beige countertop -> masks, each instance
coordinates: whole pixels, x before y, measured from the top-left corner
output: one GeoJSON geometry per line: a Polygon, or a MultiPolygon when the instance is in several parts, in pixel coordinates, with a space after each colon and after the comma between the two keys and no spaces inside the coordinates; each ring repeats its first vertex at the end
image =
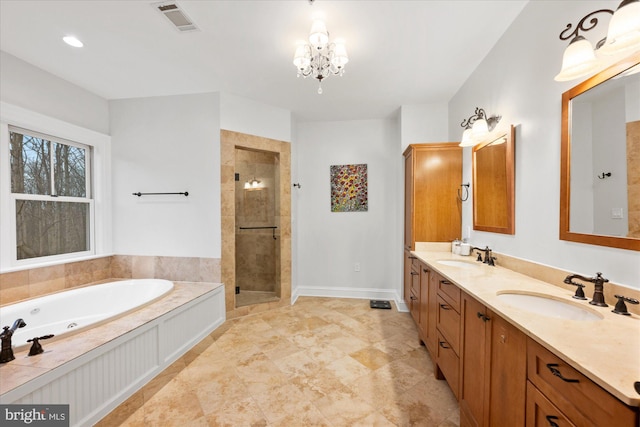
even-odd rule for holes
{"type": "Polygon", "coordinates": [[[449,252],[415,251],[412,253],[473,297],[542,345],[559,356],[569,364],[626,404],[640,407],[640,395],[634,390],[634,381],[640,381],[640,316],[633,314],[629,316],[617,315],[611,312],[615,301],[607,301],[610,307],[599,307],[588,304],[592,297],[587,293],[588,301],[572,299],[573,292],[499,266],[492,267],[475,261],[474,256],[459,256],[449,252]],[[505,291],[514,291],[522,293],[536,293],[577,305],[601,316],[602,320],[591,321],[562,319],[515,308],[498,298],[497,294],[505,291]],[[468,268],[441,264],[438,260],[455,260],[468,262],[473,265],[468,268]]]}

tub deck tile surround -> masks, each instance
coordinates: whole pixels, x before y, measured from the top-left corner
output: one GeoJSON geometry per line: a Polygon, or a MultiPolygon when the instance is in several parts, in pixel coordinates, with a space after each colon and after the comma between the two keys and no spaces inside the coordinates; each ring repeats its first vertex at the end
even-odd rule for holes
{"type": "Polygon", "coordinates": [[[71,262],[4,273],[0,273],[0,305],[12,304],[19,301],[69,289],[76,287],[96,284],[111,278],[128,279],[154,278],[175,281],[217,283],[221,281],[221,260],[217,258],[115,255],[80,261],[71,262]]]}
{"type": "Polygon", "coordinates": [[[16,359],[8,363],[0,365],[0,396],[51,370],[62,366],[66,363],[92,350],[185,304],[209,292],[213,291],[223,285],[219,283],[204,283],[176,282],[173,290],[157,301],[138,310],[84,331],[79,332],[58,341],[52,340],[42,342],[45,352],[39,356],[27,357],[28,349],[23,350],[15,353],[16,359]]]}

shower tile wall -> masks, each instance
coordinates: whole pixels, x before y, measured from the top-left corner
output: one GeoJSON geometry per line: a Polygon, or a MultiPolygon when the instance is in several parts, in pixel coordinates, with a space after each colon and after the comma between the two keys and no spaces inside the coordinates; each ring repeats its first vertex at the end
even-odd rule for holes
{"type": "Polygon", "coordinates": [[[256,151],[243,149],[235,149],[235,171],[239,176],[239,180],[235,182],[236,240],[236,284],[241,290],[252,291],[278,292],[276,284],[279,283],[279,228],[275,230],[276,240],[272,229],[257,229],[241,230],[240,227],[264,227],[279,226],[279,209],[278,190],[279,186],[278,157],[277,153],[256,151]],[[256,188],[245,188],[245,183],[254,179],[261,181],[256,188]]]}

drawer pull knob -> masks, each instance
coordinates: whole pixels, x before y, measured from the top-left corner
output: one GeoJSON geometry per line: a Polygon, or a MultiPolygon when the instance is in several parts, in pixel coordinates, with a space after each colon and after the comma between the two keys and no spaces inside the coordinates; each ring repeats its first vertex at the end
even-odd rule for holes
{"type": "Polygon", "coordinates": [[[450,310],[450,307],[448,305],[444,304],[440,304],[440,307],[444,310],[450,310]]]}
{"type": "Polygon", "coordinates": [[[427,269],[423,269],[424,274],[425,273],[429,273],[431,271],[427,269]]]}
{"type": "Polygon", "coordinates": [[[412,295],[411,294],[410,298],[412,301],[415,300],[417,300],[417,297],[416,297],[412,295]]]}
{"type": "Polygon", "coordinates": [[[550,370],[553,375],[568,383],[577,383],[580,381],[577,379],[571,379],[565,378],[559,370],[558,368],[559,364],[546,364],[547,368],[550,370]]]}
{"type": "Polygon", "coordinates": [[[485,322],[489,321],[490,319],[489,317],[485,315],[480,312],[477,312],[477,317],[481,319],[485,322]]]}
{"type": "Polygon", "coordinates": [[[412,271],[411,273],[412,277],[414,275],[418,275],[419,273],[412,271]]]}
{"type": "Polygon", "coordinates": [[[450,348],[445,341],[439,341],[440,348],[441,347],[445,349],[449,349],[450,348]]]}
{"type": "Polygon", "coordinates": [[[559,419],[557,416],[548,415],[546,418],[548,422],[550,427],[559,427],[559,426],[555,421],[559,419]]]}
{"type": "Polygon", "coordinates": [[[444,285],[450,285],[451,283],[450,281],[446,280],[440,280],[440,283],[444,285]]]}

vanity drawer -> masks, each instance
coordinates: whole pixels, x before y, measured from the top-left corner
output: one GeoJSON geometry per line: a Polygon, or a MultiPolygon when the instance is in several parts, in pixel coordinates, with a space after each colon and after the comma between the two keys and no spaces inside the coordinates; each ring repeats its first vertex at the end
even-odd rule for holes
{"type": "Polygon", "coordinates": [[[461,292],[459,287],[453,283],[446,279],[440,276],[438,283],[438,293],[448,300],[452,307],[458,312],[460,311],[460,306],[461,292]]]}
{"type": "Polygon", "coordinates": [[[437,295],[437,328],[439,332],[449,343],[456,354],[459,354],[460,326],[460,315],[441,295],[437,295]]]}
{"type": "Polygon", "coordinates": [[[575,427],[575,425],[552,403],[533,385],[527,380],[527,396],[526,419],[526,427],[549,427],[555,425],[559,427],[575,427]]]}
{"type": "Polygon", "coordinates": [[[438,367],[446,379],[457,400],[458,399],[459,389],[459,383],[460,359],[446,339],[442,334],[438,332],[437,361],[438,367]]]}
{"type": "Polygon", "coordinates": [[[638,421],[638,415],[637,410],[626,405],[555,355],[531,339],[527,340],[527,376],[530,382],[573,422],[577,425],[594,426],[635,426],[638,421]]]}

